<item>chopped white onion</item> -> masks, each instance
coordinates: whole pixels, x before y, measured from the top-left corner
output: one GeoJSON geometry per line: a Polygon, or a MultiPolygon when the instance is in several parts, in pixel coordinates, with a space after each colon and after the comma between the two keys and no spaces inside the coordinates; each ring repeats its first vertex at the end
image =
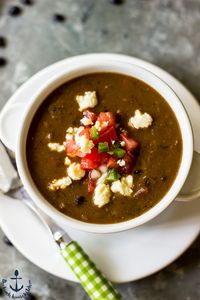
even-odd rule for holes
{"type": "Polygon", "coordinates": [[[91,179],[98,179],[101,175],[101,174],[97,169],[96,171],[95,169],[91,171],[91,179]]]}
{"type": "Polygon", "coordinates": [[[99,168],[99,170],[103,173],[107,172],[107,168],[108,169],[106,165],[101,165],[99,168]]]}

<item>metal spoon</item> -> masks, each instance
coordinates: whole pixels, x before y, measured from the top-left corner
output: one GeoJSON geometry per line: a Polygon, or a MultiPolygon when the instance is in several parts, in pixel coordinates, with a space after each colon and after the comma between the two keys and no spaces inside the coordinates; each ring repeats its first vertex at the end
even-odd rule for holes
{"type": "MultiPolygon", "coordinates": [[[[48,216],[36,206],[34,202],[30,199],[23,199],[22,201],[32,210],[36,213],[51,234],[54,240],[57,244],[60,249],[61,254],[80,282],[81,284],[92,300],[117,300],[122,299],[122,296],[116,291],[112,285],[90,259],[88,255],[84,251],[77,242],[72,240],[68,234],[60,227],[48,216]]],[[[1,187],[2,191],[8,190],[8,186],[12,190],[12,184],[16,179],[16,171],[11,163],[7,153],[4,148],[0,142],[0,180],[4,179],[4,183],[1,187]],[[4,185],[7,187],[4,189],[4,185]]]]}

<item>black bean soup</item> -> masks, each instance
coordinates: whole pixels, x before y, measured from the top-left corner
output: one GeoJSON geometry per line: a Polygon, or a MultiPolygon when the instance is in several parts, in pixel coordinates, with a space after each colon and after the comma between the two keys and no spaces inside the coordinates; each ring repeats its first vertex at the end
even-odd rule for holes
{"type": "Polygon", "coordinates": [[[106,224],[120,222],[134,218],[142,214],[157,204],[168,191],[177,175],[182,155],[182,139],[179,126],[175,116],[167,102],[152,88],[140,80],[124,75],[112,73],[96,73],[79,77],[64,84],[51,93],[36,112],[31,124],[27,139],[27,158],[29,170],[35,184],[46,200],[53,206],[67,216],[86,222],[106,224]]]}

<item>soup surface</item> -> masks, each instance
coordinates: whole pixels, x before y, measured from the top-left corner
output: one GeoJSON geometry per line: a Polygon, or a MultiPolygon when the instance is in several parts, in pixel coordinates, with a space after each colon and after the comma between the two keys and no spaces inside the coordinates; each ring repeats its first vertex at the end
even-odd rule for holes
{"type": "MultiPolygon", "coordinates": [[[[119,222],[137,217],[151,208],[167,193],[175,178],[180,164],[182,153],[182,140],[180,130],[175,115],[164,99],[153,89],[143,82],[131,77],[119,74],[109,73],[96,73],[77,78],[64,84],[51,93],[36,112],[31,124],[27,139],[27,162],[33,181],[46,200],[58,210],[67,215],[85,222],[98,223],[114,223],[119,222]],[[101,139],[101,144],[98,139],[102,134],[94,121],[84,127],[87,131],[93,127],[93,152],[101,153],[97,163],[96,158],[86,159],[75,154],[69,151],[71,129],[65,135],[68,128],[80,128],[80,119],[88,116],[84,111],[94,112],[97,116],[100,112],[104,112],[104,116],[112,115],[115,119],[114,131],[117,135],[116,140],[120,136],[119,141],[109,140],[107,135],[105,140],[101,139]],[[83,95],[88,91],[95,91],[98,102],[94,107],[80,110],[77,100],[77,95],[83,95]],[[83,170],[80,180],[73,180],[73,176],[68,173],[72,180],[66,175],[70,163],[78,164],[81,160],[83,170]],[[95,185],[105,172],[109,176],[103,186],[107,188],[106,192],[101,189],[96,190],[96,202],[94,201],[95,185]],[[127,186],[122,186],[122,178],[126,180],[129,175],[129,183],[125,182],[127,186]],[[137,141],[129,152],[129,145],[133,141],[137,141]],[[96,163],[90,167],[85,166],[85,162],[96,163]],[[114,144],[119,145],[115,153],[114,144]],[[137,110],[140,115],[138,120],[136,116],[137,110]],[[63,143],[68,138],[68,144],[63,143]],[[67,180],[57,182],[63,178],[67,180]],[[102,202],[106,199],[106,203],[102,202]]],[[[101,123],[107,126],[110,121],[101,123]]],[[[112,128],[108,126],[107,133],[112,128]]]]}

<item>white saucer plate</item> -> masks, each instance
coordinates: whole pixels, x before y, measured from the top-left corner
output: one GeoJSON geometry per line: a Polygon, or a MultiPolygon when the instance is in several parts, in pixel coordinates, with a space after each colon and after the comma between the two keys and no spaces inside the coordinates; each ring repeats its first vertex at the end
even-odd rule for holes
{"type": "MultiPolygon", "coordinates": [[[[143,278],[158,271],[172,262],[182,254],[192,243],[198,235],[200,231],[200,201],[198,199],[190,203],[175,202],[163,213],[152,221],[135,229],[120,233],[110,234],[105,235],[85,233],[69,228],[68,233],[83,246],[86,251],[111,281],[121,283],[143,278]]],[[[77,281],[75,277],[65,263],[57,250],[57,247],[52,240],[44,226],[36,216],[19,200],[12,200],[2,195],[0,201],[0,225],[5,233],[19,251],[26,257],[35,264],[46,271],[59,277],[73,281],[77,281]]],[[[200,112],[200,108],[197,102],[190,92],[178,81],[173,77],[158,67],[136,58],[131,58],[131,62],[149,70],[158,76],[171,86],[180,98],[187,111],[191,121],[194,134],[195,144],[195,150],[200,151],[200,124],[199,120],[200,112]]],[[[5,110],[10,105],[16,104],[20,102],[26,102],[33,93],[58,70],[66,68],[71,64],[81,62],[87,59],[87,54],[79,57],[66,59],[55,64],[39,72],[18,89],[7,103],[5,110]]],[[[114,62],[118,60],[130,62],[130,57],[119,55],[100,54],[105,56],[114,62]]],[[[12,149],[12,146],[6,141],[6,132],[1,132],[1,138],[6,145],[12,149]]],[[[96,54],[89,56],[96,60],[96,54]]]]}

